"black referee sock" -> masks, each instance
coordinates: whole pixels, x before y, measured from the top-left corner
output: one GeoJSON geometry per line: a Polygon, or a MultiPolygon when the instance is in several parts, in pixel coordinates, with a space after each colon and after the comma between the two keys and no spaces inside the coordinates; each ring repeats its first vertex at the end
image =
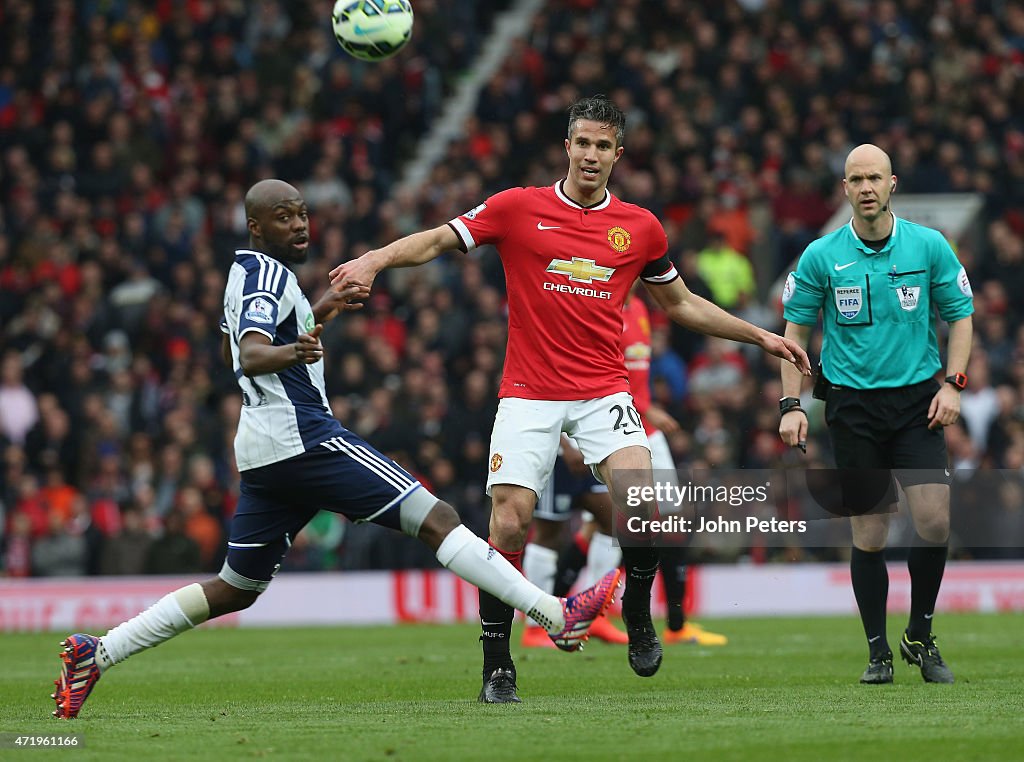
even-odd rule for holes
{"type": "Polygon", "coordinates": [[[908,629],[908,637],[913,641],[925,642],[930,636],[932,617],[944,572],[947,555],[947,545],[914,545],[909,551],[908,566],[911,582],[911,605],[908,629]]]}
{"type": "Polygon", "coordinates": [[[514,669],[510,648],[511,633],[515,610],[491,594],[480,589],[479,594],[479,609],[482,631],[480,639],[483,645],[483,675],[486,680],[496,668],[514,669]]]}
{"type": "Polygon", "coordinates": [[[587,562],[587,553],[575,537],[559,555],[554,580],[554,587],[552,594],[558,597],[565,597],[576,581],[580,572],[587,562]]]}
{"type": "Polygon", "coordinates": [[[684,602],[687,576],[686,549],[682,547],[672,546],[667,546],[660,549],[660,564],[666,599],[666,616],[668,629],[675,632],[681,631],[685,623],[684,602]]]}
{"type": "Polygon", "coordinates": [[[622,608],[626,616],[634,615],[637,620],[650,617],[651,593],[652,584],[658,568],[658,549],[651,547],[622,547],[622,554],[626,575],[625,588],[622,599],[622,608]]]}
{"type": "Polygon", "coordinates": [[[871,658],[876,658],[890,652],[885,632],[886,618],[886,606],[889,582],[884,556],[884,551],[870,552],[853,547],[850,564],[852,585],[869,647],[871,658]]]}

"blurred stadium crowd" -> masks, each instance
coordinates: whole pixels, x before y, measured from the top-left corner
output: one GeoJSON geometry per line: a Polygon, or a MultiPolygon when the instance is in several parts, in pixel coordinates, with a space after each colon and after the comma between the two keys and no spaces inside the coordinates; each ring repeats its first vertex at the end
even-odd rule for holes
{"type": "MultiPolygon", "coordinates": [[[[985,198],[982,237],[954,242],[975,286],[976,336],[961,424],[946,430],[953,465],[1024,475],[1024,4],[1007,0],[724,0],[718,3],[567,0],[549,2],[480,95],[474,115],[421,189],[397,189],[401,168],[475,57],[505,2],[415,0],[417,23],[409,49],[388,62],[368,66],[344,57],[330,34],[330,0],[50,0],[6,0],[0,7],[0,486],[2,573],[11,576],[216,570],[238,483],[230,448],[240,403],[234,380],[219,361],[221,297],[233,250],[247,241],[242,195],[255,180],[274,175],[300,186],[313,211],[314,256],[298,274],[311,299],[323,289],[331,266],[399,236],[450,219],[507,186],[550,184],[565,173],[565,108],[579,95],[606,92],[628,112],[626,152],[612,176],[612,191],[659,214],[688,286],[755,322],[778,331],[782,320],[771,286],[843,200],[838,182],[848,149],[868,140],[890,151],[901,192],[977,192],[985,198]]],[[[485,462],[505,339],[503,275],[497,256],[476,253],[382,276],[365,311],[330,324],[324,334],[329,392],[338,418],[411,469],[479,531],[486,532],[485,462]]],[[[684,424],[671,443],[680,467],[776,468],[804,457],[784,450],[777,436],[778,368],[757,354],[658,323],[654,323],[654,398],[684,424]]],[[[416,545],[321,514],[293,547],[290,568],[379,568],[433,564],[416,545]]],[[[819,423],[806,456],[812,464],[829,460],[819,423]]],[[[1021,512],[1021,500],[1006,496],[1007,510],[1021,512]]]]}

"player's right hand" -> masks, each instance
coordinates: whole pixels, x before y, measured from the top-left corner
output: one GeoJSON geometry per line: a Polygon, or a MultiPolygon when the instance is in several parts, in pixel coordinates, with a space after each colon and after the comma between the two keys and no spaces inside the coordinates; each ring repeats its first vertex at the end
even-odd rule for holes
{"type": "Polygon", "coordinates": [[[779,426],[779,433],[782,440],[785,444],[791,447],[799,446],[807,441],[808,425],[808,421],[806,413],[801,409],[797,409],[789,412],[782,416],[779,426]]]}
{"type": "Polygon", "coordinates": [[[370,251],[357,258],[344,263],[331,270],[329,275],[332,285],[357,285],[369,288],[379,270],[373,263],[372,255],[374,251],[370,251]]]}
{"type": "Polygon", "coordinates": [[[294,344],[296,361],[300,364],[312,364],[323,358],[323,347],[319,339],[323,329],[323,324],[319,323],[308,333],[300,334],[294,344]]]}
{"type": "Polygon", "coordinates": [[[363,301],[369,296],[370,290],[368,286],[359,286],[354,284],[349,286],[331,285],[312,308],[314,319],[319,323],[323,323],[334,318],[339,312],[357,310],[363,308],[363,301]]]}

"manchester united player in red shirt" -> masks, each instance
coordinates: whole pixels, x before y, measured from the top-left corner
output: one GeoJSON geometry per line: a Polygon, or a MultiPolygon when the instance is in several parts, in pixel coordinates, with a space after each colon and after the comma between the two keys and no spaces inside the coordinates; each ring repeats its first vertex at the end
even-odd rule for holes
{"type": "MultiPolygon", "coordinates": [[[[570,108],[566,148],[569,164],[567,177],[550,187],[509,188],[442,226],[412,234],[333,269],[331,281],[369,285],[382,269],[423,264],[452,249],[468,250],[492,243],[501,255],[506,277],[509,314],[509,337],[499,405],[491,441],[487,490],[492,498],[489,543],[515,564],[519,564],[536,499],[551,474],[562,431],[575,439],[588,463],[608,486],[614,502],[622,512],[649,518],[655,511],[653,500],[631,508],[625,502],[628,489],[652,484],[650,450],[641,421],[633,405],[619,341],[622,329],[621,306],[638,276],[661,308],[678,324],[699,332],[754,344],[810,373],[808,357],[798,344],[739,319],[687,290],[667,254],[667,237],[658,219],[646,209],[620,201],[606,190],[611,170],[622,154],[625,119],[621,109],[603,97],[581,99],[570,108]]],[[[650,589],[658,564],[658,550],[649,543],[622,549],[627,582],[621,604],[629,638],[629,664],[639,676],[652,676],[661,664],[662,650],[650,616],[650,589]]],[[[508,649],[514,610],[481,590],[480,601],[484,666],[480,701],[490,703],[518,702],[515,668],[508,649]]]]}

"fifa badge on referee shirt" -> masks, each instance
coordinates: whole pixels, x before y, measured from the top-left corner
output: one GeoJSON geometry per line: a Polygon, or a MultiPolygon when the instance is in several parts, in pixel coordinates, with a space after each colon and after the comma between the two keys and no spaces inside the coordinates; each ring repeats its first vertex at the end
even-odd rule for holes
{"type": "Polygon", "coordinates": [[[861,286],[854,287],[837,287],[834,291],[835,301],[837,309],[842,316],[848,320],[856,317],[861,311],[863,304],[863,291],[861,286]]]}

